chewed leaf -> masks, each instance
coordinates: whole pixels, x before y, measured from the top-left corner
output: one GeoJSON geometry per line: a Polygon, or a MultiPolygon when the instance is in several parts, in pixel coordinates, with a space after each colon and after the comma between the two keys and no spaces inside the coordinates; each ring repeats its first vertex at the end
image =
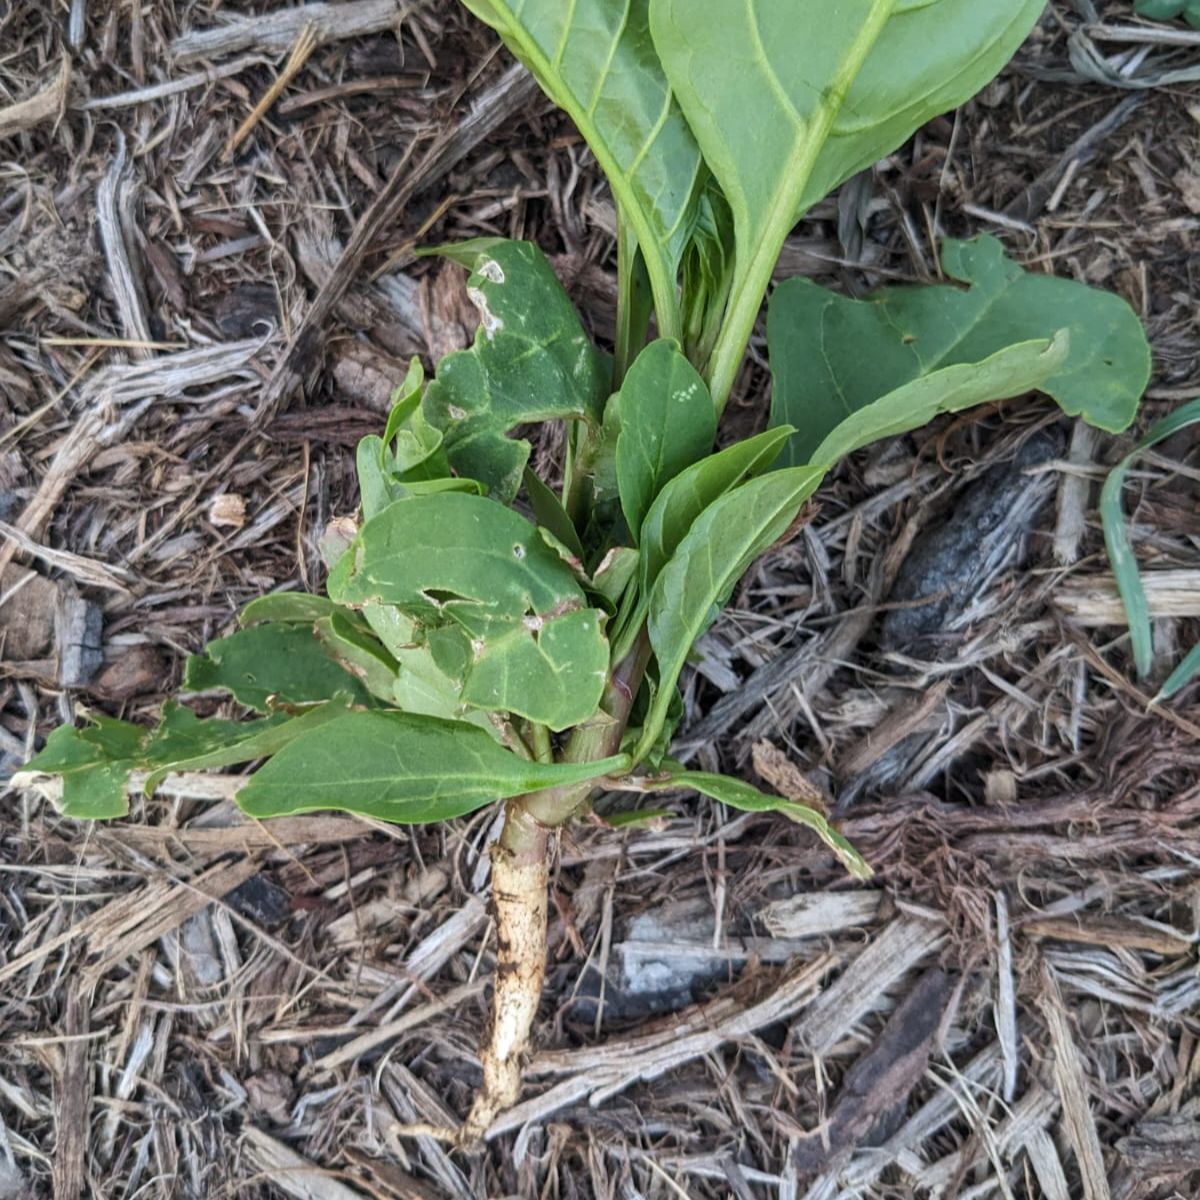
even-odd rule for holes
{"type": "Polygon", "coordinates": [[[238,702],[264,713],[271,711],[273,703],[304,704],[321,702],[340,692],[348,694],[358,703],[371,704],[370,694],[360,681],[330,658],[311,626],[294,624],[265,624],[252,627],[208,643],[203,655],[188,658],[182,687],[189,691],[223,690],[231,693],[238,702]]]}
{"type": "Polygon", "coordinates": [[[11,787],[31,786],[40,776],[56,776],[62,779],[62,793],[56,804],[64,816],[81,819],[110,819],[127,815],[129,777],[137,767],[142,745],[149,733],[144,728],[97,714],[88,716],[92,724],[79,728],[70,725],[60,726],[49,735],[45,747],[11,779],[11,787]]]}
{"type": "Polygon", "coordinates": [[[590,608],[572,570],[533,526],[518,514],[480,497],[448,493],[397,502],[366,523],[351,549],[329,578],[329,593],[337,603],[358,606],[394,606],[414,621],[413,636],[430,647],[440,673],[461,684],[461,701],[481,708],[514,712],[558,730],[581,722],[594,712],[602,693],[609,660],[600,611],[590,608]]]}
{"type": "Polygon", "coordinates": [[[444,435],[444,448],[454,471],[486,485],[489,496],[507,505],[516,495],[530,450],[529,444],[506,436],[516,425],[562,418],[598,423],[610,375],[603,358],[591,344],[568,297],[541,251],[530,243],[491,238],[435,250],[472,268],[467,291],[480,313],[481,323],[472,348],[447,355],[439,364],[436,378],[427,386],[421,410],[429,423],[444,435]]]}
{"type": "Polygon", "coordinates": [[[665,786],[690,788],[739,810],[757,812],[777,812],[810,829],[830,848],[850,873],[860,879],[870,879],[873,874],[871,867],[847,839],[833,826],[825,815],[808,806],[766,794],[742,780],[714,773],[681,770],[673,772],[665,786]]]}
{"type": "Polygon", "coordinates": [[[649,0],[590,0],[582,5],[556,0],[464,0],[468,8],[497,31],[511,51],[528,67],[546,93],[570,115],[604,171],[624,218],[636,234],[653,291],[660,330],[667,336],[680,336],[676,275],[692,223],[697,186],[703,172],[699,148],[674,99],[649,35],[649,0]]]}
{"type": "Polygon", "coordinates": [[[500,746],[482,730],[464,723],[399,713],[361,712],[346,715],[295,741],[269,761],[238,794],[238,804],[251,816],[264,817],[329,809],[352,812],[397,823],[424,823],[457,817],[496,800],[547,787],[582,782],[624,768],[629,761],[624,755],[588,764],[545,764],[523,759],[500,746]]]}
{"type": "Polygon", "coordinates": [[[848,299],[798,277],[781,283],[771,298],[768,333],[773,381],[772,423],[794,423],[798,430],[787,447],[784,462],[830,461],[818,450],[823,441],[854,414],[907,385],[916,385],[956,366],[965,374],[988,375],[971,383],[977,402],[1008,397],[1035,386],[1055,399],[1064,411],[1110,431],[1122,430],[1132,419],[1150,372],[1150,351],[1141,324],[1124,299],[1070,280],[1024,270],[1005,256],[1001,243],[986,234],[966,242],[947,239],[941,257],[948,275],[967,285],[887,287],[863,300],[848,299]],[[1038,365],[1024,362],[1008,368],[998,356],[1014,353],[1020,345],[1057,339],[1062,353],[1038,365]]]}

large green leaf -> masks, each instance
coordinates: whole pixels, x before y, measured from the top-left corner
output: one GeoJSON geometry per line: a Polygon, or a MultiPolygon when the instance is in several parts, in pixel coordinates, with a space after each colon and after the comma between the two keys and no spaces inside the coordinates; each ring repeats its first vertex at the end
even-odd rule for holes
{"type": "Polygon", "coordinates": [[[835,854],[850,873],[861,879],[869,879],[874,875],[869,865],[847,839],[835,829],[824,814],[808,806],[763,793],[743,780],[715,773],[681,770],[672,770],[661,786],[665,788],[688,788],[742,811],[779,813],[812,830],[835,854]]]}
{"type": "Polygon", "coordinates": [[[608,389],[609,371],[602,356],[592,346],[568,297],[541,251],[530,243],[492,238],[443,247],[435,251],[471,269],[467,289],[482,318],[472,348],[446,355],[438,366],[436,379],[427,386],[422,404],[423,416],[444,435],[444,449],[455,472],[485,484],[491,497],[507,504],[516,495],[530,450],[529,443],[504,436],[520,423],[573,418],[597,425],[608,389]]]}
{"type": "Polygon", "coordinates": [[[816,449],[847,418],[898,389],[959,365],[972,372],[987,369],[990,383],[978,382],[976,402],[1008,397],[1037,386],[1068,412],[1110,431],[1122,430],[1132,419],[1150,372],[1150,351],[1140,322],[1124,299],[1073,281],[1024,270],[1005,256],[1001,242],[983,234],[968,242],[946,239],[941,255],[947,275],[970,286],[910,286],[886,288],[861,301],[840,296],[801,278],[786,280],[771,295],[768,336],[773,376],[772,423],[790,423],[798,427],[785,452],[786,462],[833,461],[816,449]],[[1000,353],[1023,343],[1050,339],[1064,329],[1068,334],[1056,359],[1046,358],[1040,379],[1014,364],[1010,379],[1000,353]]]}
{"type": "Polygon", "coordinates": [[[658,689],[651,704],[636,757],[641,758],[657,739],[680,673],[694,643],[714,621],[739,578],[754,559],[787,530],[805,499],[814,491],[825,471],[819,468],[798,467],[774,472],[736,487],[710,504],[697,518],[657,577],[649,598],[648,632],[658,665],[658,689]]]}
{"type": "Polygon", "coordinates": [[[715,402],[724,404],[784,238],[798,216],[844,179],[890,152],[928,119],[961,103],[985,85],[1002,67],[1041,14],[1045,0],[806,0],[802,5],[770,0],[650,0],[650,22],[654,41],[670,84],[732,211],[736,251],[729,312],[714,354],[710,379],[715,402]]]}
{"type": "Polygon", "coordinates": [[[673,100],[649,34],[647,0],[463,0],[468,8],[498,32],[512,52],[529,68],[545,92],[570,115],[605,172],[624,219],[633,227],[648,273],[656,304],[660,333],[680,337],[676,276],[689,231],[701,161],[696,141],[673,100]]]}
{"type": "Polygon", "coordinates": [[[202,655],[188,658],[182,687],[189,691],[223,690],[232,694],[240,703],[266,714],[276,703],[303,704],[325,701],[341,691],[358,703],[371,704],[370,694],[361,682],[330,657],[310,625],[288,624],[260,624],[209,642],[202,655]]]}
{"type": "Polygon", "coordinates": [[[616,471],[621,504],[630,531],[636,541],[648,508],[666,484],[687,467],[710,452],[716,432],[716,418],[708,390],[699,374],[671,340],[660,339],[647,346],[634,361],[622,384],[619,395],[621,422],[616,444],[616,471]]]}
{"type": "Polygon", "coordinates": [[[480,729],[463,723],[401,713],[357,712],[338,719],[287,746],[254,775],[237,796],[239,805],[251,816],[264,817],[329,809],[352,812],[397,823],[427,823],[461,815],[496,800],[548,787],[577,783],[622,770],[629,764],[626,755],[587,764],[546,764],[523,759],[504,749],[480,729]]]}
{"type": "Polygon", "coordinates": [[[353,545],[330,575],[327,590],[336,602],[353,606],[393,605],[415,620],[417,636],[429,645],[440,671],[462,682],[461,701],[480,708],[514,712],[558,730],[579,723],[594,712],[602,693],[608,664],[608,646],[602,630],[603,613],[589,607],[571,569],[525,518],[482,497],[449,493],[398,501],[364,524],[353,545]]]}

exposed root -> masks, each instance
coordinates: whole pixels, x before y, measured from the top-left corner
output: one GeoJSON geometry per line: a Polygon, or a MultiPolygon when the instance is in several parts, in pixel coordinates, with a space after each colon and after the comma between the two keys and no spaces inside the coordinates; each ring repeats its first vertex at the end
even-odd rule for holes
{"type": "Polygon", "coordinates": [[[459,1137],[459,1144],[466,1145],[477,1142],[500,1113],[513,1105],[519,1097],[522,1065],[541,995],[544,978],[547,936],[548,866],[544,844],[537,862],[522,862],[502,845],[493,846],[493,900],[498,946],[491,1029],[482,1050],[483,1082],[459,1137]]]}

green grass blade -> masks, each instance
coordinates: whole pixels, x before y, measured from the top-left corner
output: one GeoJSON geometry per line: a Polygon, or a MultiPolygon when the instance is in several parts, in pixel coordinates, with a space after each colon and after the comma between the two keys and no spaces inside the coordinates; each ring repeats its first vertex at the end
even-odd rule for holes
{"type": "Polygon", "coordinates": [[[1136,670],[1142,678],[1149,673],[1152,663],[1152,637],[1148,603],[1138,569],[1132,542],[1125,522],[1122,501],[1122,491],[1130,466],[1141,453],[1190,425],[1200,423],[1200,397],[1183,405],[1154,424],[1128,455],[1111,471],[1102,489],[1100,511],[1107,551],[1128,623],[1136,670]]]}

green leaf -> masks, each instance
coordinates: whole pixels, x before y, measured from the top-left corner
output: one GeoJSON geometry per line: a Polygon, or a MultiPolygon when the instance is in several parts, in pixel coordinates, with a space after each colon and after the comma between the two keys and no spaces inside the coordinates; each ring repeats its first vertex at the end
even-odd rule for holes
{"type": "Polygon", "coordinates": [[[699,374],[671,340],[660,339],[647,346],[635,359],[620,389],[621,426],[616,445],[616,469],[620,501],[629,529],[636,540],[646,513],[664,485],[693,463],[710,452],[716,433],[716,417],[708,390],[699,374]]]}
{"type": "Polygon", "coordinates": [[[1044,7],[1042,0],[806,0],[803,8],[774,0],[650,0],[650,23],[656,48],[675,95],[732,212],[736,250],[728,316],[713,356],[710,384],[718,408],[727,397],[785,236],[800,215],[842,181],[896,148],[927,120],[967,100],[998,72],[1031,29],[1044,7]]]}
{"type": "Polygon", "coordinates": [[[609,549],[594,572],[592,579],[592,589],[614,606],[618,603],[637,570],[639,562],[639,553],[631,547],[617,546],[609,549]]]}
{"type": "Polygon", "coordinates": [[[202,656],[190,656],[185,667],[183,689],[194,692],[217,690],[229,692],[238,702],[265,714],[277,704],[304,704],[322,702],[340,692],[348,694],[356,703],[371,704],[370,695],[363,685],[329,657],[312,628],[294,624],[258,625],[209,642],[202,656]]]}
{"type": "Polygon", "coordinates": [[[1157,703],[1171,698],[1196,676],[1200,675],[1200,643],[1192,648],[1163,684],[1154,699],[1157,703]]]}
{"type": "Polygon", "coordinates": [[[1154,424],[1132,450],[1109,474],[1103,487],[1099,506],[1108,555],[1128,621],[1136,669],[1143,678],[1151,671],[1153,660],[1152,634],[1148,604],[1138,569],[1136,557],[1125,523],[1122,501],[1122,491],[1130,466],[1140,454],[1184,428],[1200,422],[1200,397],[1183,405],[1154,424]]]}
{"type": "Polygon", "coordinates": [[[239,625],[245,627],[267,622],[302,624],[311,624],[335,611],[337,606],[326,597],[302,592],[291,592],[272,593],[252,601],[243,608],[238,616],[239,625]]]}
{"type": "Polygon", "coordinates": [[[812,830],[835,854],[849,872],[859,879],[870,879],[873,874],[871,867],[846,838],[836,830],[824,815],[811,807],[766,794],[742,780],[715,773],[681,770],[672,772],[670,780],[663,786],[688,788],[742,811],[779,813],[812,830]]]}
{"type": "Polygon", "coordinates": [[[21,787],[38,775],[60,776],[62,780],[62,794],[57,806],[64,816],[80,819],[111,819],[128,814],[128,782],[148,733],[144,728],[98,714],[87,713],[86,717],[93,724],[82,728],[69,725],[60,726],[49,735],[45,746],[11,781],[13,787],[21,787]]]}
{"type": "Polygon", "coordinates": [[[327,589],[334,601],[352,606],[394,605],[416,621],[418,638],[429,643],[439,668],[452,678],[462,677],[462,702],[490,710],[514,712],[557,730],[581,722],[594,712],[602,693],[608,665],[608,645],[602,630],[603,613],[589,607],[572,571],[529,522],[517,514],[481,497],[448,493],[397,502],[364,525],[350,551],[330,575],[327,589]]]}
{"type": "Polygon", "coordinates": [[[552,786],[578,783],[626,768],[628,757],[619,756],[588,764],[546,764],[525,760],[501,747],[481,729],[463,723],[401,713],[357,712],[340,718],[289,744],[256,773],[236,797],[241,808],[254,818],[323,810],[347,811],[397,823],[426,823],[462,815],[493,801],[552,786]]]}
{"type": "Polygon", "coordinates": [[[212,769],[272,756],[292,740],[325,723],[347,713],[348,709],[345,703],[332,701],[317,706],[296,717],[282,713],[246,722],[198,717],[186,707],[170,702],[164,706],[162,722],[151,736],[139,760],[139,766],[153,769],[144,783],[145,795],[151,795],[170,772],[212,769]]]}
{"type": "Polygon", "coordinates": [[[827,469],[847,454],[881,439],[922,427],[939,414],[958,411],[991,401],[1018,396],[1042,385],[1068,357],[1068,336],[1064,330],[1051,341],[1028,341],[1008,347],[979,362],[941,368],[901,386],[857,410],[835,427],[812,453],[811,463],[827,469]]]}
{"type": "Polygon", "coordinates": [[[328,655],[344,669],[359,680],[372,695],[389,702],[393,700],[399,665],[362,620],[343,608],[315,622],[314,630],[328,655]]]}
{"type": "Polygon", "coordinates": [[[716,618],[735,585],[750,563],[787,530],[803,503],[821,481],[823,469],[803,467],[778,471],[743,484],[717,499],[701,513],[658,576],[649,599],[648,633],[659,666],[658,690],[651,705],[635,759],[641,759],[658,738],[676,682],[693,645],[716,618]]]}
{"type": "Polygon", "coordinates": [[[558,497],[532,470],[526,467],[523,476],[525,486],[535,518],[540,526],[548,531],[574,555],[581,560],[585,554],[574,525],[558,497]]]}
{"type": "Polygon", "coordinates": [[[650,508],[641,530],[641,574],[643,591],[647,593],[661,570],[701,513],[717,499],[743,480],[760,474],[771,466],[793,430],[779,427],[736,443],[696,463],[682,472],[663,489],[650,508]]]}
{"type": "Polygon", "coordinates": [[[551,99],[568,113],[594,153],[611,186],[623,219],[633,227],[647,268],[657,310],[659,329],[666,336],[681,336],[675,278],[690,229],[695,192],[701,173],[700,149],[672,97],[648,31],[648,0],[584,0],[583,4],[558,0],[463,0],[468,8],[498,32],[514,55],[527,66],[551,99]]]}
{"type": "Polygon", "coordinates": [[[1152,20],[1167,20],[1175,18],[1181,15],[1187,6],[1187,0],[1135,0],[1134,10],[1137,14],[1152,20]]]}
{"type": "Polygon", "coordinates": [[[946,239],[941,258],[948,275],[970,286],[909,286],[884,289],[861,301],[838,296],[800,277],[783,282],[772,295],[768,321],[768,339],[773,377],[772,422],[798,426],[783,458],[790,464],[834,459],[817,448],[847,418],[898,389],[957,365],[972,371],[988,360],[992,384],[976,388],[980,401],[1012,396],[1034,385],[1053,397],[1065,411],[1113,432],[1125,428],[1132,419],[1149,375],[1150,353],[1142,326],[1128,304],[1116,295],[1041,273],[1028,273],[1005,256],[1001,242],[983,234],[969,242],[946,239]],[[1060,362],[1046,361],[1046,375],[1021,386],[1030,373],[1018,366],[1009,381],[997,355],[1022,343],[1050,340],[1063,329],[1068,333],[1060,362]]]}
{"type": "Polygon", "coordinates": [[[385,447],[389,447],[419,408],[424,387],[424,367],[419,357],[414,356],[411,360],[404,379],[391,395],[392,406],[382,439],[385,447]]]}
{"type": "Polygon", "coordinates": [[[444,434],[444,447],[455,473],[483,482],[492,498],[506,504],[515,497],[530,450],[529,443],[504,436],[520,423],[576,418],[597,426],[608,389],[609,369],[584,332],[575,311],[540,249],[528,243],[492,238],[436,249],[437,253],[472,266],[467,291],[482,317],[472,348],[445,356],[438,366],[436,379],[426,387],[422,409],[425,419],[444,434]]]}

